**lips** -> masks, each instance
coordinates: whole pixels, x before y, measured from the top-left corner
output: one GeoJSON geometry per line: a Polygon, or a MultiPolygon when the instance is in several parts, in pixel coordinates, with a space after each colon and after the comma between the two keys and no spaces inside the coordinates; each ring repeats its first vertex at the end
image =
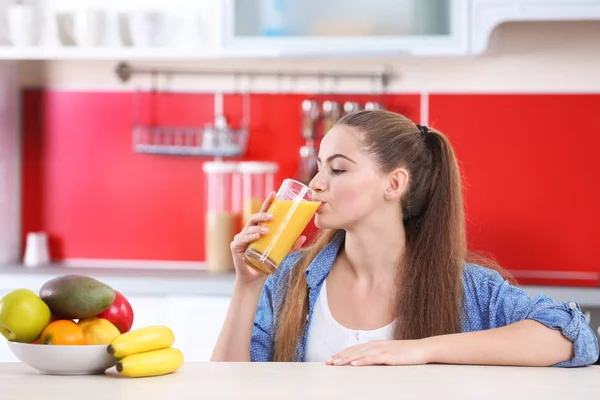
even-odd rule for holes
{"type": "Polygon", "coordinates": [[[319,213],[317,212],[321,212],[326,204],[325,202],[322,202],[320,206],[318,208],[316,212],[319,213]]]}

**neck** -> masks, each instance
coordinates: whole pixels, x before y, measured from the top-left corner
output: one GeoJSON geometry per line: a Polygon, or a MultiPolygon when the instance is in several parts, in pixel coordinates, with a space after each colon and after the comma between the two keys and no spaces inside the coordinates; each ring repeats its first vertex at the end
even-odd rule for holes
{"type": "Polygon", "coordinates": [[[403,225],[398,218],[397,223],[376,223],[352,229],[346,231],[344,250],[343,254],[347,260],[351,271],[357,279],[370,282],[391,279],[399,267],[400,260],[405,250],[405,233],[403,225]]]}

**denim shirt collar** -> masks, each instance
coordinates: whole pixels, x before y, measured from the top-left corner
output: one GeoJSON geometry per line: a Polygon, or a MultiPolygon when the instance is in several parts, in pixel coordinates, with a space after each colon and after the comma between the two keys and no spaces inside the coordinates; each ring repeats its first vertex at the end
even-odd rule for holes
{"type": "Polygon", "coordinates": [[[342,230],[339,230],[329,244],[316,256],[307,269],[306,274],[307,282],[309,289],[314,289],[320,286],[320,285],[328,275],[340,249],[340,246],[344,243],[346,231],[342,230]]]}

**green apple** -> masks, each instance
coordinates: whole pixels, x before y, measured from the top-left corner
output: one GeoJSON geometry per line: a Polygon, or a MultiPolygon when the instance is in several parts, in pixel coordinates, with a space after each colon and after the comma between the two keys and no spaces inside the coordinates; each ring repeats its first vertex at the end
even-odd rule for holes
{"type": "Polygon", "coordinates": [[[30,343],[38,339],[44,329],[51,322],[51,311],[47,304],[35,293],[28,289],[16,289],[3,296],[0,300],[0,332],[7,340],[15,342],[30,343]]]}

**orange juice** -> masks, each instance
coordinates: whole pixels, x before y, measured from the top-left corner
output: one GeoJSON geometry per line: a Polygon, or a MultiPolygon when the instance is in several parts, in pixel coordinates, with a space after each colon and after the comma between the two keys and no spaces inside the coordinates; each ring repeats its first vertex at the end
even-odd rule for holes
{"type": "Polygon", "coordinates": [[[268,228],[269,232],[250,244],[248,248],[250,257],[244,257],[245,261],[254,268],[262,271],[266,273],[272,273],[280,265],[310,221],[321,203],[314,201],[274,200],[269,208],[268,213],[273,214],[274,218],[270,221],[261,223],[261,225],[268,228]]]}

